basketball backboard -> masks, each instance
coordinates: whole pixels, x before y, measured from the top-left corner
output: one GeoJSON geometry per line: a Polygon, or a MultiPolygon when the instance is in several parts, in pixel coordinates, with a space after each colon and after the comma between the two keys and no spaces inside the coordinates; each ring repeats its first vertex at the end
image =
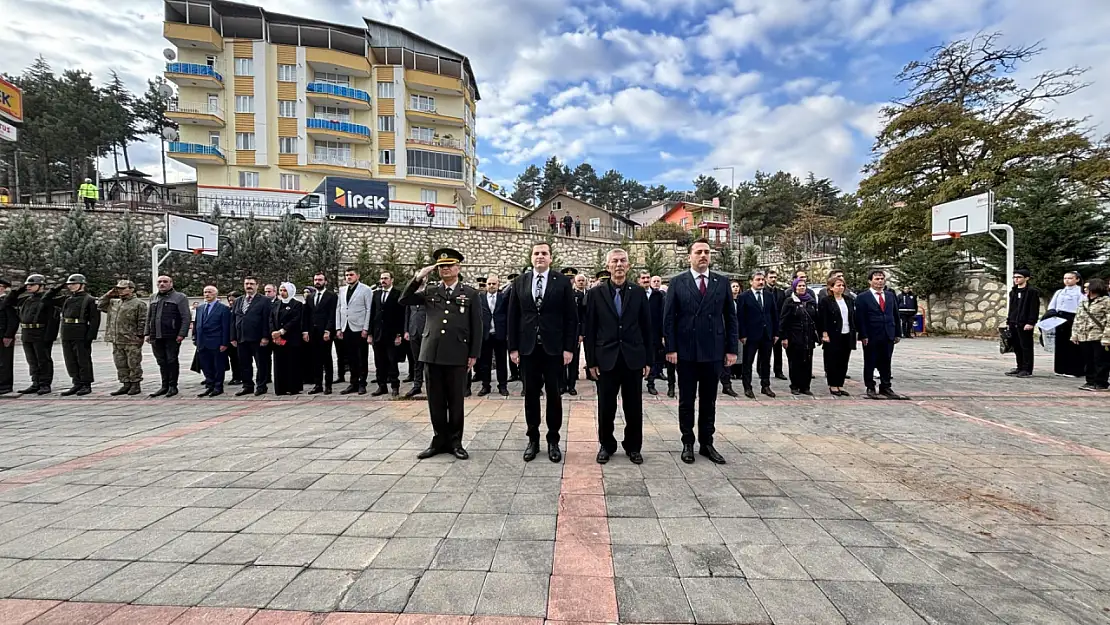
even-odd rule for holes
{"type": "Polygon", "coordinates": [[[192,253],[197,253],[197,250],[204,250],[198,253],[209,256],[218,256],[219,240],[219,226],[206,222],[175,215],[167,214],[167,239],[168,249],[172,251],[192,253]]]}
{"type": "Polygon", "coordinates": [[[949,239],[953,235],[964,236],[988,233],[993,219],[993,210],[994,196],[992,191],[982,194],[937,205],[932,208],[932,219],[931,232],[933,241],[949,239]]]}

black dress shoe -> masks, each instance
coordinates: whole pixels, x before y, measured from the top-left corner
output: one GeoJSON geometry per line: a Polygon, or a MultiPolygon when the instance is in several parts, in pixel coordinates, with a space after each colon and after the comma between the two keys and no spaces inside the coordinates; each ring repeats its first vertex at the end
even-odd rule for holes
{"type": "Polygon", "coordinates": [[[804,389],[800,390],[801,394],[813,397],[814,395],[810,389],[804,389]]]}
{"type": "Polygon", "coordinates": [[[752,388],[750,387],[746,387],[744,391],[744,396],[750,399],[755,399],[755,394],[752,388]]]}
{"type": "Polygon", "coordinates": [[[323,387],[318,385],[319,386],[314,386],[310,391],[309,389],[308,394],[311,395],[319,394],[323,392],[323,387]]]}
{"type": "Polygon", "coordinates": [[[735,398],[739,398],[739,394],[735,391],[731,385],[724,385],[722,392],[726,395],[728,395],[735,398]]]}
{"type": "Polygon", "coordinates": [[[781,373],[775,373],[775,378],[779,380],[788,380],[788,377],[781,373]]]}
{"type": "Polygon", "coordinates": [[[668,386],[667,394],[668,398],[675,398],[676,394],[674,389],[672,386],[668,386]]]}
{"type": "Polygon", "coordinates": [[[91,394],[92,390],[90,385],[86,384],[81,386],[76,393],[77,396],[83,396],[91,394]]]}
{"type": "MultiPolygon", "coordinates": [[[[163,386],[153,393],[148,396],[152,398],[156,397],[160,397],[166,395],[168,391],[168,386],[163,386]]],[[[238,393],[242,395],[247,393],[238,393]]]]}
{"type": "Polygon", "coordinates": [[[699,450],[699,454],[707,458],[717,464],[725,464],[726,460],[718,453],[712,445],[703,445],[699,450]]]}
{"type": "Polygon", "coordinates": [[[179,394],[178,386],[170,386],[165,395],[168,398],[173,397],[179,394]]]}
{"type": "Polygon", "coordinates": [[[1015,376],[1022,371],[1021,370],[1016,368],[1006,372],[1005,375],[1010,376],[1015,376]]]}
{"type": "Polygon", "coordinates": [[[458,459],[463,460],[468,460],[469,456],[468,452],[460,445],[456,445],[452,451],[453,455],[458,459]]]}
{"type": "Polygon", "coordinates": [[[35,393],[38,395],[47,395],[52,393],[51,385],[40,385],[35,393]]]}
{"type": "Polygon", "coordinates": [[[844,376],[846,380],[848,380],[852,379],[851,376],[846,374],[845,376],[844,376]]]}
{"type": "Polygon", "coordinates": [[[261,396],[266,394],[268,390],[266,386],[260,386],[255,389],[254,394],[256,396],[261,396]]]}
{"type": "Polygon", "coordinates": [[[210,389],[206,389],[202,392],[197,395],[198,398],[202,398],[207,397],[212,394],[213,391],[210,389]]]}
{"type": "Polygon", "coordinates": [[[407,377],[401,380],[402,383],[411,383],[414,381],[414,377],[410,375],[410,376],[407,377]]]}
{"type": "Polygon", "coordinates": [[[572,396],[577,396],[578,394],[576,389],[574,388],[567,388],[567,393],[572,396]]]}
{"type": "Polygon", "coordinates": [[[599,464],[606,464],[609,460],[611,456],[610,452],[604,448],[600,448],[596,456],[596,462],[599,464]]]}
{"type": "Polygon", "coordinates": [[[499,388],[499,394],[504,397],[508,397],[509,396],[509,392],[507,388],[499,388]]]}
{"type": "Polygon", "coordinates": [[[842,390],[839,390],[837,394],[842,397],[849,397],[850,393],[846,391],[842,390]]]}
{"type": "Polygon", "coordinates": [[[367,393],[367,388],[365,384],[360,384],[357,388],[357,394],[362,395],[366,395],[367,393]]]}
{"type": "Polygon", "coordinates": [[[492,390],[488,387],[482,387],[477,394],[478,397],[483,397],[490,394],[492,390]]]}
{"type": "Polygon", "coordinates": [[[18,390],[18,394],[24,395],[37,393],[38,389],[38,385],[32,385],[19,391],[18,390]]]}
{"type": "Polygon", "coordinates": [[[351,385],[346,388],[339,393],[345,395],[355,393],[360,389],[355,385],[351,385]]]}
{"type": "Polygon", "coordinates": [[[434,447],[429,447],[421,452],[417,455],[417,459],[421,460],[431,458],[441,453],[441,450],[434,447]]]}
{"type": "Polygon", "coordinates": [[[909,398],[894,392],[891,388],[884,389],[880,389],[880,395],[890,400],[908,400],[909,398]]]}
{"type": "Polygon", "coordinates": [[[395,399],[399,397],[400,396],[399,387],[395,387],[390,390],[390,396],[395,399]]]}
{"type": "Polygon", "coordinates": [[[472,395],[472,391],[470,387],[471,386],[467,386],[465,391],[464,393],[464,397],[471,397],[472,395]]]}
{"type": "Polygon", "coordinates": [[[236,397],[250,395],[254,393],[254,388],[247,388],[245,387],[239,391],[234,394],[236,397]]]}
{"type": "Polygon", "coordinates": [[[528,444],[523,454],[523,459],[525,462],[529,462],[533,460],[537,457],[539,449],[538,442],[532,441],[528,443],[528,444]]]}
{"type": "Polygon", "coordinates": [[[233,386],[241,385],[242,381],[236,378],[237,379],[233,379],[228,383],[233,386]]]}
{"type": "Polygon", "coordinates": [[[647,390],[649,394],[654,396],[659,394],[657,390],[653,384],[647,386],[647,390]]]}
{"type": "Polygon", "coordinates": [[[383,386],[379,386],[374,392],[370,393],[370,395],[375,397],[384,395],[389,392],[387,388],[383,386]]]}
{"type": "Polygon", "coordinates": [[[523,397],[525,397],[526,394],[524,390],[522,389],[520,392],[520,396],[523,397]]]}
{"type": "Polygon", "coordinates": [[[415,386],[403,396],[409,399],[416,397],[417,395],[421,394],[422,390],[420,386],[415,386]]]}
{"type": "Polygon", "coordinates": [[[770,398],[774,398],[777,396],[772,389],[768,386],[762,386],[760,393],[770,398]]]}
{"type": "Polygon", "coordinates": [[[70,396],[74,395],[81,389],[81,385],[75,385],[59,394],[62,396],[70,396]]]}
{"type": "Polygon", "coordinates": [[[626,452],[631,462],[638,465],[643,463],[643,458],[640,452],[636,451],[632,451],[630,452],[626,452]]]}
{"type": "Polygon", "coordinates": [[[876,400],[882,400],[886,398],[878,393],[872,388],[868,388],[866,391],[866,398],[876,400]]]}
{"type": "Polygon", "coordinates": [[[326,386],[324,390],[324,395],[331,395],[333,391],[331,386],[326,386]]]}
{"type": "Polygon", "coordinates": [[[216,397],[221,395],[225,392],[221,389],[217,390],[213,390],[209,393],[209,397],[216,397]]]}
{"type": "Polygon", "coordinates": [[[693,464],[695,461],[695,457],[692,444],[684,444],[681,454],[681,459],[684,463],[689,464],[693,464]]]}
{"type": "Polygon", "coordinates": [[[795,396],[803,394],[801,390],[795,387],[791,387],[790,391],[792,395],[796,395],[795,396]]]}
{"type": "Polygon", "coordinates": [[[548,456],[552,463],[559,463],[562,459],[562,454],[560,449],[557,444],[548,444],[548,456]]]}

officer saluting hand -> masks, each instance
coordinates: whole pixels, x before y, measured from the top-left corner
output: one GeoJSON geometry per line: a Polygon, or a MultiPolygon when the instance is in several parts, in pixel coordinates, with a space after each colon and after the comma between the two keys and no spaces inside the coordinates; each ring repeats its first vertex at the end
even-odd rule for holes
{"type": "Polygon", "coordinates": [[[442,453],[452,453],[457,459],[468,459],[468,454],[461,444],[464,424],[463,404],[467,386],[467,374],[480,356],[483,330],[477,290],[459,282],[460,265],[464,258],[457,250],[442,248],[432,253],[436,263],[421,270],[406,287],[399,301],[401,306],[425,305],[426,319],[418,360],[426,365],[427,396],[434,437],[429,447],[418,455],[418,459],[426,459],[442,453]],[[438,268],[442,284],[420,290],[429,274],[438,268]]]}

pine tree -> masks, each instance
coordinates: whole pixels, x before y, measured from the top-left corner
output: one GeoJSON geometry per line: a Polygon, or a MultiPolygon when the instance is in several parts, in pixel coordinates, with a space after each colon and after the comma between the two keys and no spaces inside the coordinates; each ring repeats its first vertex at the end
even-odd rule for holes
{"type": "Polygon", "coordinates": [[[284,281],[295,279],[302,280],[305,269],[303,265],[304,254],[303,245],[303,223],[287,212],[281,218],[271,232],[267,240],[269,244],[269,258],[271,262],[271,275],[284,281]]]}
{"type": "Polygon", "coordinates": [[[565,167],[556,156],[551,156],[545,163],[540,184],[539,191],[540,202],[544,202],[557,192],[561,191],[566,178],[565,167]]]}
{"type": "Polygon", "coordinates": [[[649,241],[645,249],[644,258],[642,268],[653,275],[663,275],[669,272],[670,268],[666,261],[663,248],[657,246],[654,241],[649,241]]]}
{"type": "Polygon", "coordinates": [[[868,274],[873,264],[864,256],[861,243],[857,237],[850,235],[842,240],[836,260],[836,267],[844,272],[845,279],[847,287],[854,291],[861,291],[868,287],[868,274]]]}
{"type": "Polygon", "coordinates": [[[395,283],[406,283],[411,277],[411,273],[402,260],[401,255],[395,244],[391,242],[388,244],[379,266],[381,272],[389,272],[395,283]]]}
{"type": "Polygon", "coordinates": [[[538,197],[540,189],[541,175],[540,169],[534,165],[530,165],[515,179],[514,189],[511,198],[512,200],[529,207],[534,207],[538,205],[538,197]]]}
{"type": "Polygon", "coordinates": [[[753,245],[748,245],[743,248],[739,272],[743,278],[749,278],[755,270],[759,268],[759,249],[753,245]]]}
{"type": "Polygon", "coordinates": [[[235,252],[235,259],[239,275],[235,277],[239,280],[247,276],[254,276],[264,283],[271,277],[267,274],[272,269],[270,247],[267,243],[267,232],[251,212],[247,219],[240,221],[240,229],[232,236],[235,252]]]}
{"type": "Polygon", "coordinates": [[[952,292],[964,284],[964,275],[960,260],[959,247],[954,245],[936,245],[929,241],[909,250],[900,258],[894,273],[900,286],[911,286],[918,295],[926,298],[931,295],[939,295],[952,292]]]}
{"type": "Polygon", "coordinates": [[[590,276],[591,277],[597,273],[607,268],[605,254],[599,247],[596,251],[594,262],[590,276]]]}
{"type": "Polygon", "coordinates": [[[339,233],[332,228],[329,221],[325,220],[312,234],[309,240],[307,248],[308,269],[315,275],[316,272],[323,272],[330,284],[338,284],[340,276],[340,265],[342,248],[339,233]]]}
{"type": "Polygon", "coordinates": [[[140,231],[129,213],[125,213],[110,247],[109,254],[111,272],[121,279],[129,279],[138,283],[143,282],[145,277],[150,274],[149,248],[143,245],[140,231]]]}
{"type": "Polygon", "coordinates": [[[729,246],[725,246],[718,254],[718,261],[715,267],[716,270],[724,273],[735,274],[738,268],[736,255],[729,246]]]}
{"type": "Polygon", "coordinates": [[[696,189],[695,196],[698,201],[707,201],[720,196],[722,191],[720,183],[712,176],[699,175],[693,182],[696,189]]]}
{"type": "MultiPolygon", "coordinates": [[[[128,147],[130,143],[136,141],[138,136],[136,115],[132,109],[135,98],[127,89],[118,75],[114,70],[110,70],[110,81],[102,90],[104,102],[105,133],[112,142],[114,154],[116,145],[121,149],[124,159],[126,169],[131,169],[128,147]]],[[[116,171],[120,170],[116,161],[116,171]]]]}
{"type": "Polygon", "coordinates": [[[0,242],[0,250],[5,265],[13,267],[27,274],[46,271],[46,255],[44,251],[45,238],[36,223],[30,210],[25,209],[12,219],[0,242]]]}
{"type": "Polygon", "coordinates": [[[165,182],[166,174],[165,151],[165,140],[162,134],[164,127],[178,128],[177,124],[166,119],[165,115],[168,108],[170,99],[163,96],[158,88],[163,82],[160,77],[155,80],[148,80],[148,87],[141,97],[134,101],[132,107],[136,120],[137,127],[136,131],[139,136],[157,136],[161,142],[163,182],[165,182]]]}
{"type": "Polygon", "coordinates": [[[368,280],[372,280],[370,276],[373,274],[375,268],[369,246],[366,240],[360,241],[355,260],[355,266],[364,284],[368,280]]]}
{"type": "Polygon", "coordinates": [[[81,273],[85,275],[90,291],[103,292],[101,289],[111,280],[104,270],[105,251],[104,246],[96,236],[96,230],[91,220],[82,208],[73,209],[68,213],[54,242],[53,259],[54,266],[66,273],[81,273]]]}

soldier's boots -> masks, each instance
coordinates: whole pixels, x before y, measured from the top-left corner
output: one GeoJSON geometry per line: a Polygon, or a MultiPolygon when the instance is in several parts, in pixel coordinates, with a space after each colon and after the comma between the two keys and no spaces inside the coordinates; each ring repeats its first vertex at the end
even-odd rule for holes
{"type": "Polygon", "coordinates": [[[168,398],[173,397],[179,394],[178,386],[174,385],[170,385],[165,395],[168,398]]]}
{"type": "Polygon", "coordinates": [[[114,391],[109,394],[111,396],[121,396],[129,393],[132,385],[129,383],[123,383],[120,388],[114,391]]]}
{"type": "Polygon", "coordinates": [[[37,388],[36,394],[41,395],[46,395],[52,393],[52,389],[50,385],[42,385],[37,388]]]}
{"type": "Polygon", "coordinates": [[[163,385],[160,389],[149,395],[151,398],[160,397],[167,394],[169,389],[168,385],[163,385]]]}
{"type": "Polygon", "coordinates": [[[37,393],[39,388],[37,384],[33,384],[25,389],[18,391],[18,394],[32,394],[37,393]]]}
{"type": "Polygon", "coordinates": [[[142,393],[141,384],[139,383],[132,383],[127,393],[129,396],[138,395],[142,393]]]}

